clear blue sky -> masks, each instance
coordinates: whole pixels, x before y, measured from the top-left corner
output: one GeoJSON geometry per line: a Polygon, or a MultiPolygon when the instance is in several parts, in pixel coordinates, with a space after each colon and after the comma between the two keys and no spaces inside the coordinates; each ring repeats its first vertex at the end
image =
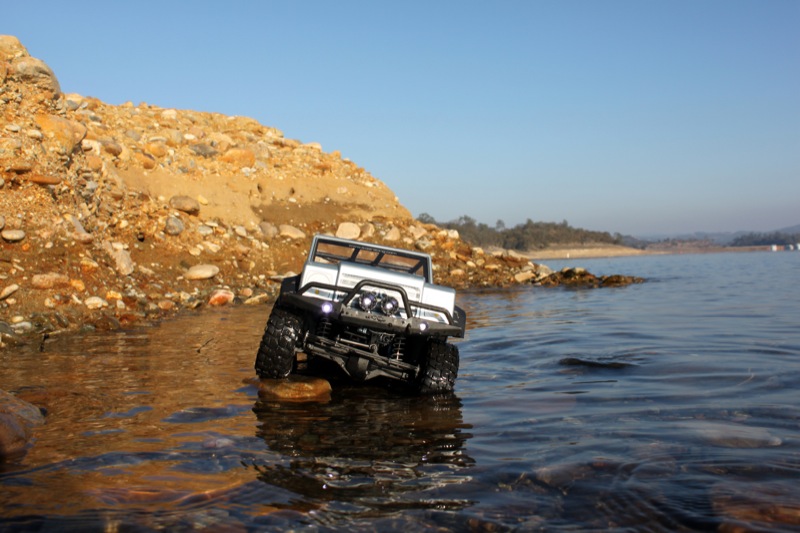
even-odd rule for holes
{"type": "Polygon", "coordinates": [[[112,104],[131,102],[251,117],[303,142],[320,142],[325,151],[338,150],[391,187],[415,216],[425,212],[443,222],[465,214],[492,225],[500,218],[510,227],[525,220],[567,222],[576,227],[637,235],[699,231],[773,230],[800,223],[800,0],[742,0],[358,1],[70,1],[2,0],[0,33],[16,35],[32,54],[53,68],[64,91],[95,97],[112,104]]]}

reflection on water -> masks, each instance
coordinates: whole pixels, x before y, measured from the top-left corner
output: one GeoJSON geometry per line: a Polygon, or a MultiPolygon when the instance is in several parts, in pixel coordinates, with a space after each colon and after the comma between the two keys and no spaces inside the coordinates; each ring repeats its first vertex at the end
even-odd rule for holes
{"type": "Polygon", "coordinates": [[[596,530],[698,531],[713,530],[799,530],[800,502],[795,488],[800,475],[800,413],[796,393],[800,380],[800,322],[795,311],[800,289],[783,283],[797,270],[789,254],[729,254],[723,257],[636,258],[610,271],[647,276],[651,282],[627,288],[575,291],[530,288],[462,293],[459,298],[471,318],[466,340],[460,342],[461,368],[455,396],[413,399],[378,388],[337,385],[329,402],[282,402],[259,397],[255,387],[246,384],[268,309],[244,307],[209,311],[145,329],[49,340],[42,351],[0,352],[0,387],[47,409],[47,424],[37,431],[35,445],[21,462],[0,466],[0,531],[57,530],[109,531],[289,529],[375,531],[438,529],[461,531],[596,530]]]}
{"type": "Polygon", "coordinates": [[[426,508],[459,509],[466,503],[436,494],[437,489],[460,483],[465,479],[459,470],[475,463],[466,453],[465,444],[470,435],[463,430],[469,428],[463,423],[460,401],[454,396],[431,399],[393,397],[378,389],[357,389],[344,392],[327,405],[259,401],[254,409],[259,421],[258,436],[262,437],[271,451],[280,453],[284,459],[279,463],[254,464],[260,479],[271,486],[278,486],[303,497],[310,505],[321,506],[341,520],[346,518],[348,522],[393,510],[426,508]]]}

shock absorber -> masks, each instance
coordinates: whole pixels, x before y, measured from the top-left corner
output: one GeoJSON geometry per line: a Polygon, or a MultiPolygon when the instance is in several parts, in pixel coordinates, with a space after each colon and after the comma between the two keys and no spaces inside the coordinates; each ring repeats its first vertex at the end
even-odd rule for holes
{"type": "Polygon", "coordinates": [[[331,322],[327,317],[323,317],[318,321],[316,331],[316,336],[323,338],[329,338],[330,331],[331,327],[331,322]]]}
{"type": "Polygon", "coordinates": [[[391,345],[391,358],[398,360],[402,359],[405,349],[405,338],[402,336],[396,336],[391,345]]]}

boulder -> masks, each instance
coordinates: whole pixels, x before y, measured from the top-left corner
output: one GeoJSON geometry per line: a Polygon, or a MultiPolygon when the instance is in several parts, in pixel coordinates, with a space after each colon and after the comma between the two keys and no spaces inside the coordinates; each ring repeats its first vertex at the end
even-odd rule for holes
{"type": "Polygon", "coordinates": [[[87,128],[79,122],[53,115],[45,114],[40,114],[35,117],[35,121],[43,133],[43,141],[46,147],[55,151],[56,153],[68,155],[72,153],[85,137],[87,133],[87,128]]]}
{"type": "Polygon", "coordinates": [[[27,83],[32,83],[41,89],[50,92],[53,98],[57,97],[61,94],[60,85],[54,73],[44,61],[33,57],[25,57],[18,60],[14,63],[14,77],[20,81],[27,83]]]}
{"type": "Polygon", "coordinates": [[[27,49],[23,46],[17,37],[10,35],[0,35],[0,60],[12,60],[16,58],[29,56],[27,49]]]}

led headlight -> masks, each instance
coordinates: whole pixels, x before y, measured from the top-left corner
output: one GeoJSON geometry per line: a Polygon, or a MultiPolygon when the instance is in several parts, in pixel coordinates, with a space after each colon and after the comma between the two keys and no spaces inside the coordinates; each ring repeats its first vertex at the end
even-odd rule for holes
{"type": "Polygon", "coordinates": [[[368,312],[373,310],[376,306],[378,302],[378,299],[376,294],[372,292],[365,292],[360,295],[359,301],[359,305],[361,309],[368,312]]]}
{"type": "Polygon", "coordinates": [[[381,302],[381,309],[385,315],[390,316],[395,315],[398,309],[399,305],[397,299],[391,296],[385,296],[381,302]]]}
{"type": "Polygon", "coordinates": [[[333,310],[333,304],[327,301],[322,304],[321,309],[324,314],[328,314],[332,312],[333,310]]]}

